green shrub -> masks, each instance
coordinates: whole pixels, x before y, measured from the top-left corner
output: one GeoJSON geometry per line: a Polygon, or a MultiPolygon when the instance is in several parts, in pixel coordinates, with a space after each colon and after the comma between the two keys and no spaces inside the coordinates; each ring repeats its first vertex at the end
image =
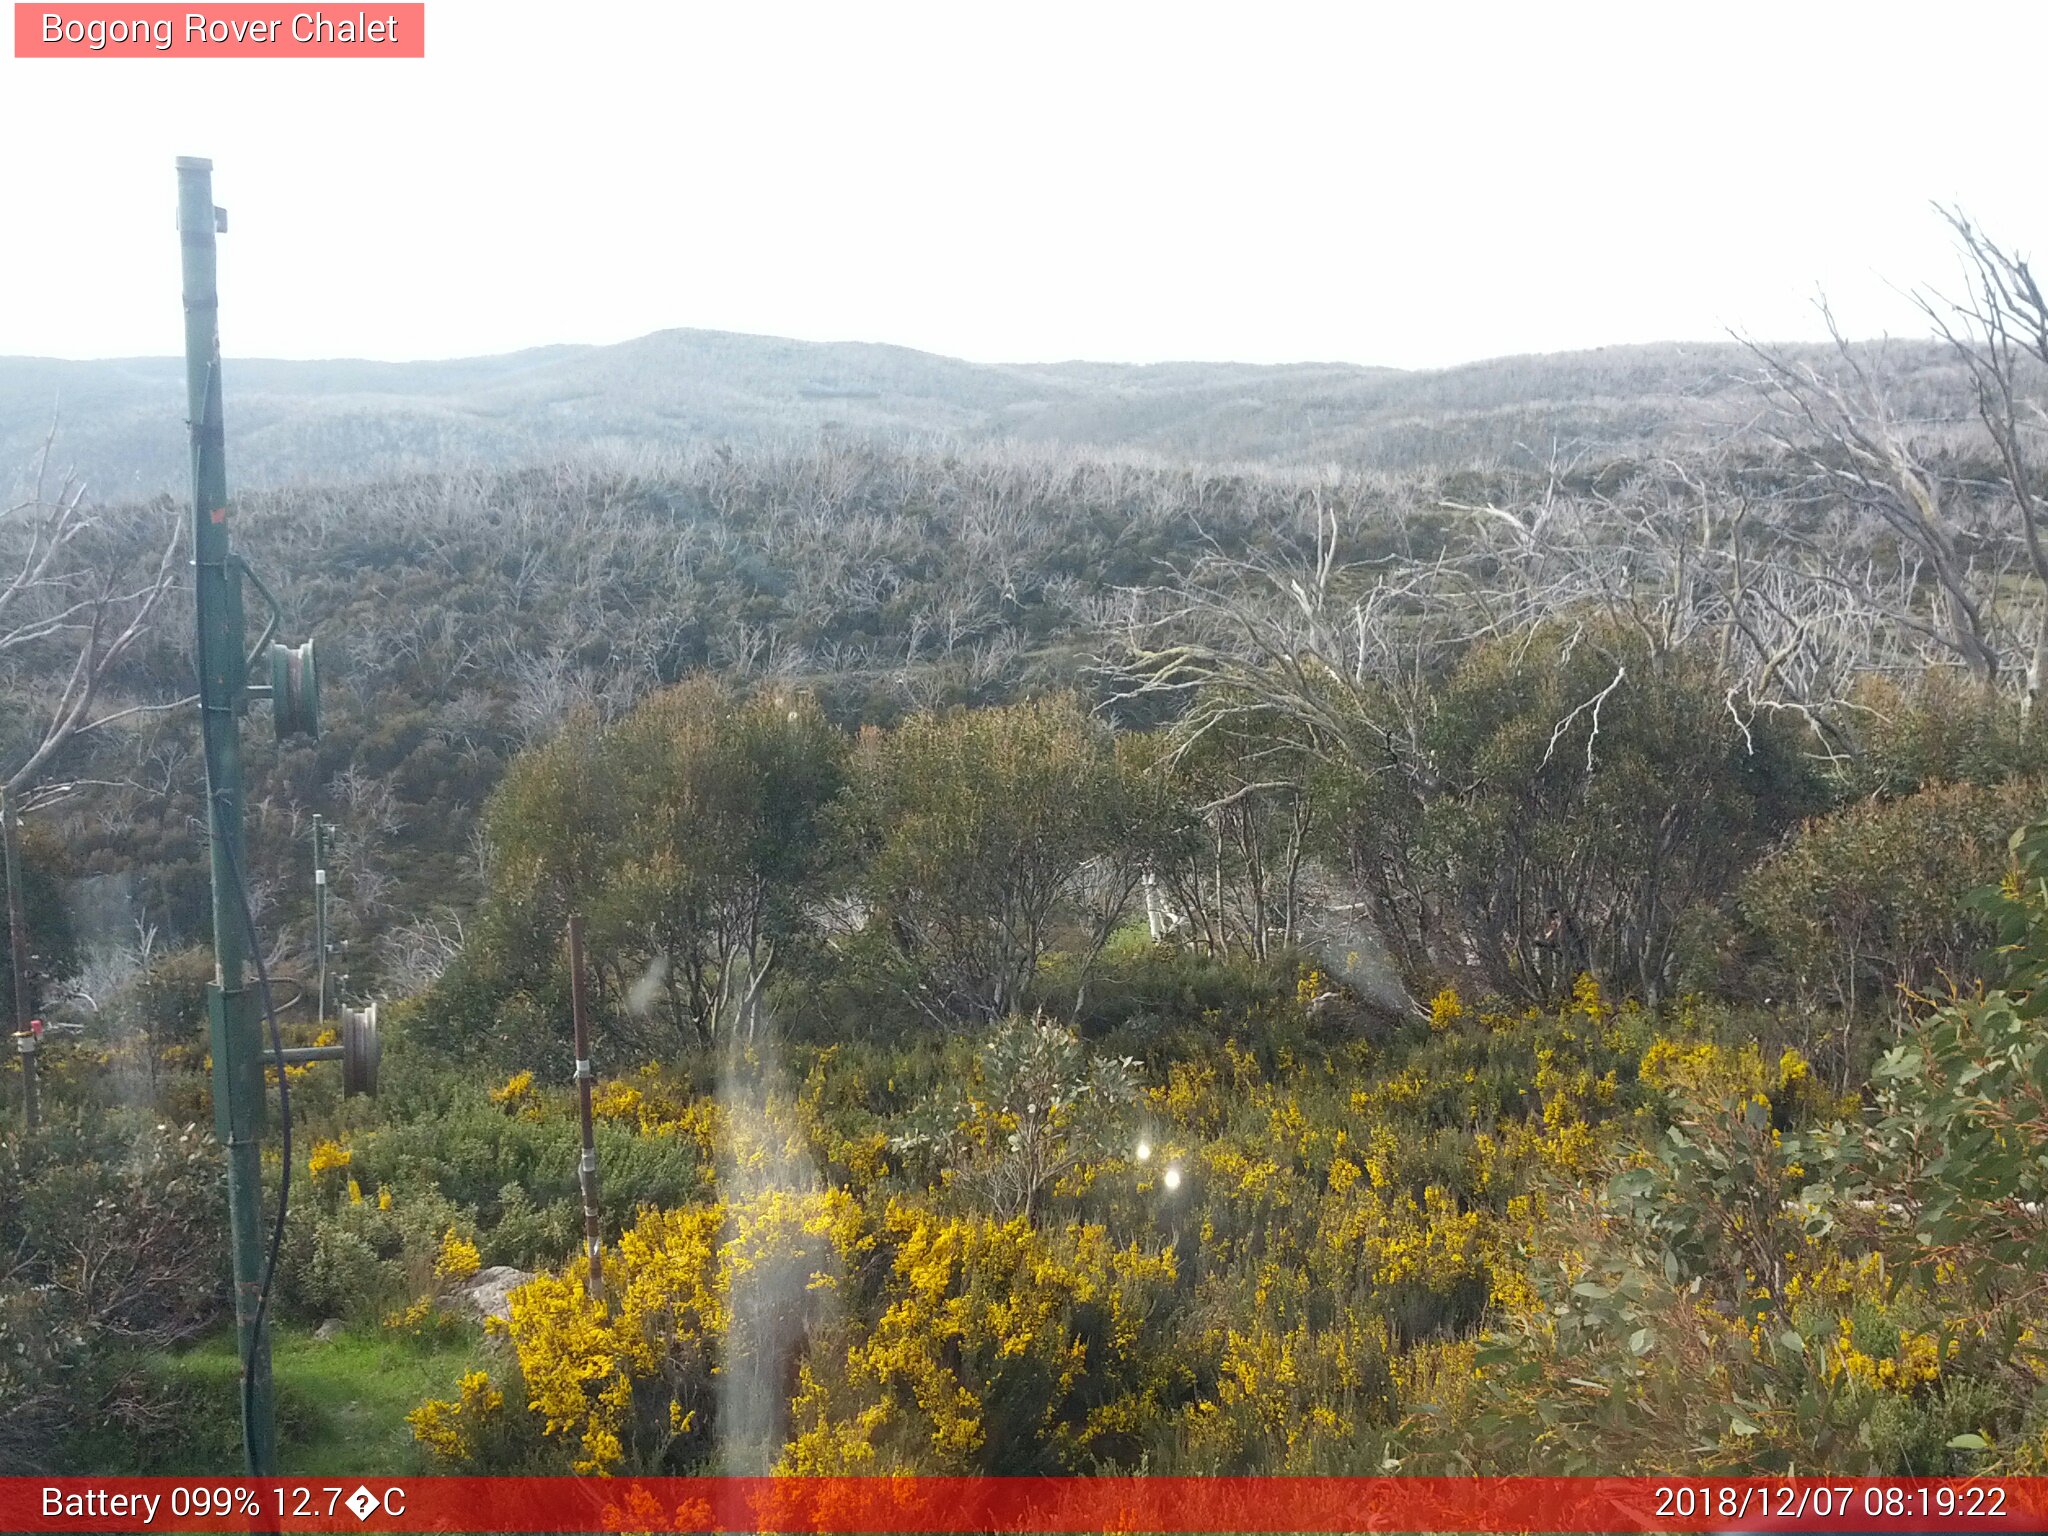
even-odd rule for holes
{"type": "Polygon", "coordinates": [[[2048,729],[2026,719],[2018,696],[2004,692],[1992,693],[1951,673],[1929,670],[1907,688],[1889,681],[1871,681],[1858,690],[1852,715],[1859,750],[1845,777],[1848,789],[1858,795],[1898,796],[1939,785],[1964,784],[1990,787],[2012,779],[2048,776],[2048,729]]]}
{"type": "Polygon", "coordinates": [[[117,1114],[57,1123],[37,1135],[0,1138],[0,1251],[20,1255],[11,1276],[73,1300],[87,1325],[115,1336],[169,1343],[200,1332],[218,1315],[226,1297],[225,1201],[218,1153],[211,1137],[194,1126],[175,1128],[133,1115],[117,1114]]]}
{"type": "Polygon", "coordinates": [[[510,1183],[499,1192],[496,1219],[481,1235],[482,1257],[485,1265],[509,1265],[530,1270],[559,1262],[561,1256],[575,1247],[582,1228],[581,1204],[563,1198],[538,1206],[523,1187],[510,1183]]]}
{"type": "Polygon", "coordinates": [[[400,1301],[405,1290],[406,1268],[397,1257],[382,1257],[372,1237],[344,1218],[324,1215],[298,1219],[292,1242],[281,1255],[284,1304],[287,1310],[314,1322],[335,1318],[359,1321],[374,1320],[400,1301]]]}
{"type": "Polygon", "coordinates": [[[1295,955],[1284,955],[1270,962],[1210,957],[1176,943],[1145,942],[1113,948],[1084,973],[1078,959],[1061,952],[1047,957],[1032,988],[1033,1000],[1050,1011],[1064,1014],[1081,1000],[1075,1022],[1085,1039],[1150,1062],[1213,1052],[1230,1033],[1243,1033],[1243,1020],[1254,1015],[1272,1020],[1276,1036],[1292,1032],[1305,1045],[1310,1030],[1294,1003],[1300,969],[1295,955]]]}
{"type": "Polygon", "coordinates": [[[1091,965],[1134,897],[1156,797],[1137,771],[1119,760],[1110,737],[1065,696],[1023,705],[913,717],[891,732],[863,732],[848,793],[838,809],[843,835],[857,865],[856,888],[902,958],[907,994],[932,1020],[1000,1018],[1023,1005],[1041,959],[1066,933],[1079,969],[1091,965]]]}
{"type": "Polygon", "coordinates": [[[432,1189],[415,1187],[396,1194],[387,1189],[374,1196],[332,1195],[324,1189],[305,1190],[294,1196],[279,1266],[279,1301],[285,1312],[315,1323],[332,1317],[355,1322],[372,1322],[436,1289],[436,1264],[448,1231],[472,1240],[476,1226],[473,1216],[432,1189]]]}
{"type": "MultiPolygon", "coordinates": [[[[384,1185],[396,1191],[430,1190],[457,1206],[476,1212],[486,1228],[499,1220],[502,1192],[517,1188],[532,1205],[544,1208],[563,1201],[579,1203],[580,1130],[565,1093],[552,1112],[532,1116],[508,1112],[470,1081],[441,1096],[436,1113],[369,1129],[351,1138],[351,1172],[367,1195],[384,1185]]],[[[625,1224],[641,1204],[683,1204],[701,1195],[708,1174],[697,1149],[687,1139],[643,1137],[622,1126],[602,1122],[597,1129],[605,1213],[612,1228],[625,1224]]]]}
{"type": "Polygon", "coordinates": [[[1707,654],[1654,647],[1632,628],[1592,619],[1551,623],[1520,639],[1479,644],[1416,707],[1419,734],[1401,774],[1374,763],[1331,789],[1340,801],[1329,814],[1337,853],[1373,900],[1375,921],[1416,987],[1475,972],[1482,989],[1522,1000],[1557,1002],[1588,971],[1613,991],[1656,1002],[1671,991],[1688,914],[1725,897],[1760,851],[1822,802],[1823,785],[1792,725],[1771,713],[1742,720],[1729,708],[1730,681],[1707,654]]]}
{"type": "Polygon", "coordinates": [[[1965,905],[1971,891],[1997,882],[2005,867],[2007,834],[2048,804],[2048,789],[2035,779],[1984,787],[1966,784],[1931,787],[1893,800],[1866,801],[1811,821],[1745,879],[1736,900],[1750,949],[1746,969],[1755,995],[1854,1018],[1894,1010],[1903,992],[1934,993],[1975,974],[1992,935],[1989,921],[1965,905]]]}
{"type": "Polygon", "coordinates": [[[0,1401],[7,1405],[0,1417],[0,1465],[15,1473],[39,1471],[51,1465],[68,1433],[84,1425],[97,1394],[90,1380],[93,1363],[89,1329],[70,1307],[46,1297],[30,1286],[0,1281],[0,1401]]]}
{"type": "Polygon", "coordinates": [[[192,1127],[176,1129],[131,1114],[92,1114],[51,1124],[38,1134],[0,1136],[0,1252],[11,1256],[0,1297],[0,1466],[23,1472],[57,1465],[69,1437],[98,1423],[125,1423],[144,1428],[159,1407],[120,1366],[127,1350],[164,1348],[210,1327],[224,1312],[228,1291],[220,1164],[211,1140],[192,1127]]]}
{"type": "MultiPolygon", "coordinates": [[[[699,678],[655,694],[609,729],[585,718],[515,761],[491,799],[486,816],[496,856],[472,951],[435,992],[434,1010],[466,1044],[505,1030],[492,1005],[517,997],[560,999],[566,967],[564,926],[572,911],[585,915],[591,1002],[611,1038],[639,1054],[671,1055],[730,1032],[752,1038],[760,987],[785,952],[801,942],[807,910],[830,857],[821,821],[844,776],[847,744],[809,698],[766,693],[743,701],[714,679],[699,678]]],[[[532,1018],[521,1016],[509,1033],[532,1045],[532,1018]]]]}

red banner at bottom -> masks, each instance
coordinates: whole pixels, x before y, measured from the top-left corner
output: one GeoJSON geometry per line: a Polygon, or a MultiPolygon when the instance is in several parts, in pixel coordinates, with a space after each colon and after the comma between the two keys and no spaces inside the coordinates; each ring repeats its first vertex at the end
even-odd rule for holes
{"type": "Polygon", "coordinates": [[[1269,1477],[1000,1478],[901,1477],[576,1479],[451,1477],[339,1479],[25,1478],[0,1478],[0,1529],[9,1532],[422,1532],[515,1533],[736,1532],[902,1533],[906,1536],[967,1536],[971,1533],[1706,1532],[2048,1532],[2048,1477],[1994,1480],[1269,1477]]]}

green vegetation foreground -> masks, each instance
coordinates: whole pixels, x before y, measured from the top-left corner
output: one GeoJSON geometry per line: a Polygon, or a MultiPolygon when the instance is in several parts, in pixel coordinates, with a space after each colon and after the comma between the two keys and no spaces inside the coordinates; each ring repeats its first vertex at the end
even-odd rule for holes
{"type": "MultiPolygon", "coordinates": [[[[1830,1010],[1822,980],[1793,1007],[1683,986],[1656,1007],[1617,1001],[1541,946],[1528,970],[1470,947],[1469,977],[1415,1010],[1374,1004],[1307,950],[1277,940],[1317,821],[1292,798],[1215,791],[1250,770],[1221,734],[1175,761],[1156,739],[1109,736],[1065,701],[932,717],[849,740],[793,695],[738,696],[702,683],[654,700],[614,729],[576,726],[518,762],[492,803],[493,883],[459,962],[396,1018],[384,1100],[342,1102],[317,1070],[295,1078],[301,1164],[278,1297],[288,1325],[343,1324],[341,1352],[418,1351],[447,1381],[409,1411],[417,1455],[469,1470],[1095,1472],[1823,1470],[1844,1474],[2036,1469],[2048,1450],[2036,1328],[2041,1317],[2048,833],[1966,838],[1928,877],[1962,881],[1947,899],[1882,876],[1909,821],[1871,832],[1863,803],[1811,822],[1748,873],[1718,848],[1690,855],[1719,926],[1689,905],[1670,938],[1675,978],[1741,953],[1792,961],[1884,932],[1891,987],[1987,950],[1993,988],[1903,1015],[1830,1010]],[[587,909],[598,959],[607,1295],[590,1298],[576,1262],[575,1119],[565,1081],[559,917],[587,909]],[[531,1270],[480,1342],[452,1306],[484,1265],[531,1270]],[[1489,973],[1530,996],[1485,1003],[1489,973]]],[[[8,1142],[0,1227],[15,1261],[7,1292],[10,1464],[104,1466],[107,1424],[164,1425],[207,1373],[161,1360],[219,1318],[217,1173],[203,1137],[103,1109],[122,1085],[197,1105],[196,1062],[142,1029],[104,1062],[76,1052],[52,1089],[76,1121],[8,1142]]],[[[1683,841],[1632,842],[1625,823],[1589,843],[1513,843],[1525,880],[1570,856],[1610,918],[1683,841]]],[[[1686,739],[1650,713],[1607,724],[1604,795],[1703,796],[1653,769],[1660,742],[1686,739]]],[[[1539,773],[1527,790],[1548,817],[1617,821],[1616,804],[1539,773]]],[[[1926,763],[1941,743],[1909,730],[1873,740],[1864,771],[1926,763]]],[[[1485,871],[1503,822],[1477,799],[1473,826],[1440,845],[1485,871]]],[[[1994,820],[2035,793],[2011,778],[1943,796],[1994,820]]],[[[1448,865],[1438,922],[1483,920],[1490,898],[1448,865]]],[[[1473,686],[1507,747],[1531,740],[1513,689],[1473,686]]],[[[1343,818],[1347,836],[1447,837],[1446,826],[1343,818]]],[[[1715,690],[1676,672],[1664,709],[1710,708],[1715,690]]],[[[1729,754],[1719,805],[1754,779],[1748,753],[1729,754]]]]}

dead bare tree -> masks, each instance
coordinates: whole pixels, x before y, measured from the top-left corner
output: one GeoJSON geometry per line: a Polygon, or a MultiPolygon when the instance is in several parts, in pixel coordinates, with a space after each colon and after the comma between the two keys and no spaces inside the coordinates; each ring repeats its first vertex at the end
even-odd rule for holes
{"type": "Polygon", "coordinates": [[[1189,745],[1219,727],[1293,726],[1304,751],[1335,764],[1392,768],[1413,762],[1414,721],[1401,707],[1406,684],[1448,637],[1416,598],[1427,588],[1428,570],[1389,562],[1373,568],[1343,560],[1339,509],[1319,495],[1311,500],[1312,543],[1299,560],[1227,554],[1217,548],[1155,587],[1133,591],[1120,654],[1103,658],[1119,703],[1138,704],[1159,696],[1181,705],[1181,740],[1189,745]]]}
{"type": "Polygon", "coordinates": [[[2048,379],[2048,302],[2025,260],[1979,231],[1960,209],[1936,206],[1951,228],[1965,262],[1968,286],[1966,296],[1947,300],[1929,291],[1914,295],[1936,329],[1968,367],[1974,386],[1979,415],[1995,447],[2034,583],[2021,705],[2030,720],[2048,669],[2048,541],[2043,541],[2041,495],[2032,466],[2031,450],[2048,428],[2048,414],[2038,393],[2048,379]]]}
{"type": "Polygon", "coordinates": [[[378,934],[374,945],[382,984],[400,996],[413,996],[427,989],[459,955],[464,939],[464,926],[459,913],[450,911],[440,915],[416,918],[378,934]]]}
{"type": "Polygon", "coordinates": [[[38,456],[29,491],[0,512],[0,604],[0,663],[14,673],[30,727],[17,744],[0,785],[20,809],[33,808],[37,784],[68,745],[126,718],[176,707],[185,700],[109,703],[106,696],[117,669],[150,628],[164,595],[175,585],[183,523],[171,515],[155,562],[138,571],[118,555],[103,515],[87,500],[83,483],[68,478],[49,484],[56,433],[54,425],[38,456]]]}
{"type": "Polygon", "coordinates": [[[1836,369],[1829,371],[1743,337],[1742,342],[1763,365],[1762,385],[1775,422],[1766,433],[1791,460],[1806,467],[1818,486],[1827,488],[1876,520],[1912,555],[1917,583],[1931,591],[1931,610],[1916,601],[1891,615],[1898,624],[1938,644],[1986,690],[2000,685],[2004,663],[1998,609],[2000,570],[1980,559],[1980,514],[1969,487],[1945,471],[1917,442],[1913,425],[1894,407],[1882,376],[1844,336],[1824,298],[1819,307],[1832,339],[1836,369]]]}
{"type": "Polygon", "coordinates": [[[1759,488],[1736,465],[1725,444],[1721,450],[1663,462],[1615,496],[1599,498],[1605,516],[1583,530],[1581,570],[1588,591],[1575,600],[1638,632],[1656,653],[1694,648],[1712,655],[1728,680],[1727,709],[1746,732],[1758,712],[1789,712],[1803,721],[1820,756],[1839,761],[1848,745],[1839,720],[1863,675],[1904,665],[1905,655],[1889,640],[1914,602],[1913,583],[1872,564],[1858,529],[1836,523],[1818,538],[1796,526],[1814,510],[1774,488],[1759,488]]]}
{"type": "MultiPolygon", "coordinates": [[[[1428,828],[1499,792],[1483,766],[1447,746],[1441,708],[1466,657],[1483,652],[1518,666],[1534,645],[1554,648],[1545,666],[1564,668],[1582,641],[1604,659],[1542,720],[1530,780],[1560,768],[1589,785],[1607,770],[1608,727],[1654,677],[1701,677],[1700,658],[1720,656],[1738,740],[1759,749],[1758,712],[1791,710],[1807,723],[1823,757],[1844,750],[1836,709],[1847,701],[1886,585],[1780,520],[1751,508],[1739,483],[1692,466],[1651,468],[1618,488],[1589,488],[1556,453],[1545,471],[1486,502],[1443,499],[1425,509],[1379,506],[1336,484],[1311,489],[1297,506],[1305,535],[1291,555],[1211,553],[1156,586],[1135,591],[1122,655],[1103,658],[1117,705],[1175,716],[1170,768],[1192,762],[1208,742],[1251,740],[1300,766],[1271,774],[1247,763],[1241,799],[1223,784],[1209,805],[1207,866],[1157,870],[1177,908],[1216,932],[1255,921],[1229,907],[1224,867],[1241,868],[1251,907],[1265,909],[1276,871],[1291,894],[1300,836],[1282,824],[1270,848],[1252,849],[1243,825],[1257,796],[1300,807],[1306,760],[1318,760],[1366,791],[1373,826],[1428,828]],[[1363,543],[1391,554],[1349,555],[1363,543]],[[1410,526],[1427,512],[1429,536],[1410,526]]],[[[1513,889],[1447,871],[1427,831],[1350,834],[1339,829],[1381,934],[1405,966],[1498,969],[1504,946],[1519,945],[1511,973],[1551,988],[1536,930],[1545,915],[1571,909],[1559,889],[1513,889]]],[[[1659,889],[1666,856],[1619,850],[1606,899],[1626,909],[1644,959],[1637,982],[1653,995],[1670,963],[1668,939],[1646,937],[1669,916],[1659,889]]],[[[1576,864],[1542,865],[1542,880],[1576,892],[1576,864]]],[[[1658,837],[1680,837],[1686,810],[1672,808],[1658,837]]]]}

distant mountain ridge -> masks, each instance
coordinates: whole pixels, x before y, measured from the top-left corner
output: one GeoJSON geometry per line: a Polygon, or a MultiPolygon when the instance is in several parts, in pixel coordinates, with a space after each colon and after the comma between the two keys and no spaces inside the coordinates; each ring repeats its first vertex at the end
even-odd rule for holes
{"type": "MultiPolygon", "coordinates": [[[[1412,371],[1340,363],[980,364],[880,343],[817,343],[713,331],[668,330],[610,346],[556,345],[496,356],[425,362],[227,360],[231,484],[251,487],[360,478],[460,462],[525,463],[596,445],[677,446],[708,440],[738,444],[819,435],[1022,440],[1153,451],[1169,457],[1405,468],[1493,463],[1561,438],[1613,457],[1651,451],[1732,426],[1755,412],[1754,360],[1733,343],[1616,347],[1412,371]]],[[[0,482],[18,477],[58,416],[58,464],[77,470],[105,500],[183,488],[187,473],[182,360],[166,358],[79,361],[0,356],[0,482]]],[[[1917,395],[1960,400],[1960,376],[1933,344],[1893,345],[1892,359],[1917,395]]]]}

